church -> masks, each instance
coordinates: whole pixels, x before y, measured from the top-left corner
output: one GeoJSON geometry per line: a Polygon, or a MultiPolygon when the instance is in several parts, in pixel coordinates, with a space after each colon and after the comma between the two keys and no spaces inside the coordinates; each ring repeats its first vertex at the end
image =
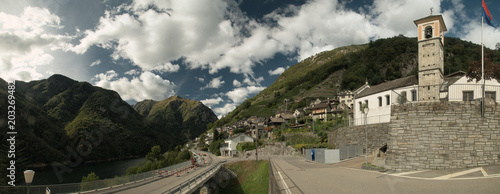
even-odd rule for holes
{"type": "MultiPolygon", "coordinates": [[[[397,104],[427,102],[452,101],[480,101],[483,97],[482,81],[478,82],[474,79],[471,80],[467,77],[465,72],[457,72],[447,75],[443,75],[444,69],[444,34],[447,30],[445,23],[441,15],[431,15],[414,21],[418,31],[418,76],[410,76],[382,83],[378,85],[371,86],[367,83],[358,89],[359,93],[355,97],[353,111],[353,124],[358,125],[384,123],[390,122],[391,116],[391,105],[397,104]]],[[[496,79],[485,80],[484,94],[485,102],[498,102],[500,99],[495,95],[500,92],[500,84],[496,79]]]]}

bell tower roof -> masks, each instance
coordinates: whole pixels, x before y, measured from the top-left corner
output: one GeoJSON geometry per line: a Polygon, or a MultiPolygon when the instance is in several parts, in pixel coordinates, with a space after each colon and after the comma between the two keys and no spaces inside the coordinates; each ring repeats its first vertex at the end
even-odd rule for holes
{"type": "Polygon", "coordinates": [[[444,34],[447,30],[447,29],[442,16],[440,15],[431,15],[414,21],[415,24],[418,28],[418,41],[422,41],[427,40],[433,38],[440,38],[443,45],[444,43],[444,34]]]}
{"type": "Polygon", "coordinates": [[[442,32],[446,32],[447,30],[445,23],[441,15],[432,15],[419,19],[415,20],[414,22],[417,27],[420,24],[427,23],[433,21],[439,20],[439,22],[442,32]]]}

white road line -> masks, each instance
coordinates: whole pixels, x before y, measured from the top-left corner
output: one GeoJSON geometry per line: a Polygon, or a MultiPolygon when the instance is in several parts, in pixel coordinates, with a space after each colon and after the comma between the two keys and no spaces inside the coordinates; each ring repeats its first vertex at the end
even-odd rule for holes
{"type": "Polygon", "coordinates": [[[291,192],[288,187],[280,172],[281,171],[277,171],[281,179],[287,193],[287,194],[291,194],[291,192]]]}
{"type": "Polygon", "coordinates": [[[485,175],[485,177],[488,176],[487,172],[482,168],[484,167],[481,167],[481,171],[484,177],[485,175]]]}
{"type": "Polygon", "coordinates": [[[421,170],[423,171],[409,171],[409,172],[395,173],[390,175],[401,176],[413,174],[424,172],[427,172],[425,171],[421,170]]]}
{"type": "Polygon", "coordinates": [[[479,171],[481,171],[482,168],[480,167],[478,168],[471,169],[469,170],[463,171],[456,173],[454,173],[438,177],[432,178],[435,179],[447,179],[460,176],[471,173],[479,171]]]}

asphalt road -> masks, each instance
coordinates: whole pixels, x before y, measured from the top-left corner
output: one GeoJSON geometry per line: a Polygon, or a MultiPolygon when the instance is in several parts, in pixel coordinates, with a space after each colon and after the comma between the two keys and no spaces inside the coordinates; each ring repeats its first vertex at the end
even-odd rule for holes
{"type": "MultiPolygon", "coordinates": [[[[284,181],[289,188],[289,192],[282,187],[281,193],[385,193],[454,193],[500,193],[500,177],[494,176],[489,177],[477,176],[475,178],[459,179],[435,179],[435,177],[424,178],[407,176],[403,177],[381,172],[361,170],[359,168],[364,161],[364,158],[360,158],[349,161],[329,165],[312,162],[307,162],[303,157],[291,156],[285,156],[281,157],[272,157],[271,160],[276,166],[283,180],[278,184],[283,185],[284,181]]],[[[437,178],[446,175],[446,171],[430,171],[426,174],[435,174],[437,178]]],[[[414,174],[425,174],[424,172],[414,174]]]]}

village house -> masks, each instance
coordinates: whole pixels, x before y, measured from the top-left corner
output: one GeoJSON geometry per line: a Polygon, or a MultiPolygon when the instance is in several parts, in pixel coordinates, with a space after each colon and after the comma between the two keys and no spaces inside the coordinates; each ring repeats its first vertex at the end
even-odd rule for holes
{"type": "Polygon", "coordinates": [[[221,156],[233,156],[238,152],[236,148],[237,144],[241,142],[254,142],[254,139],[251,137],[243,133],[241,133],[229,138],[224,141],[224,145],[221,146],[220,150],[221,156]]]}

